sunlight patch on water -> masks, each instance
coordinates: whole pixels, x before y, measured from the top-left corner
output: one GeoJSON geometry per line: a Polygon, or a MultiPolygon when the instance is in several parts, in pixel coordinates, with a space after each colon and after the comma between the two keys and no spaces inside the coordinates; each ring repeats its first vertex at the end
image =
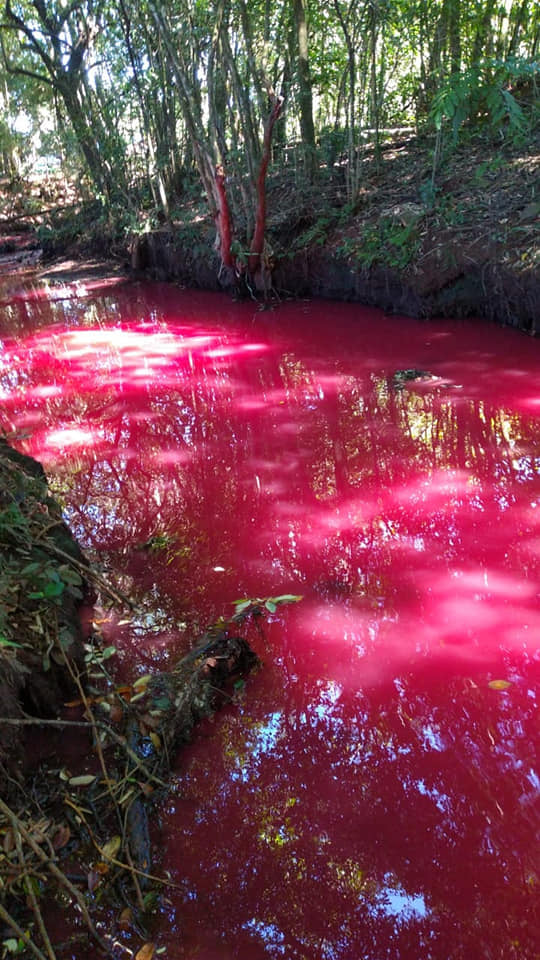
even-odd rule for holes
{"type": "MultiPolygon", "coordinates": [[[[244,687],[234,688],[226,709],[179,758],[178,791],[165,800],[163,862],[186,895],[171,893],[166,930],[181,929],[193,956],[237,960],[378,958],[447,960],[450,942],[460,957],[470,956],[470,943],[490,956],[529,960],[534,805],[539,785],[535,762],[539,660],[540,494],[538,402],[530,391],[540,372],[539,345],[501,330],[477,325],[423,324],[333,304],[330,325],[327,305],[280,305],[269,318],[253,317],[253,306],[167,288],[138,286],[100,302],[24,302],[28,333],[6,338],[0,373],[0,423],[10,432],[27,431],[20,448],[45,460],[74,530],[138,604],[128,623],[112,618],[103,629],[121,651],[123,670],[166,668],[240,597],[303,594],[302,603],[273,613],[264,629],[249,636],[264,664],[244,687]],[[431,372],[421,384],[400,382],[396,374],[411,368],[431,372]]],[[[5,318],[9,332],[17,327],[13,309],[5,318]]]]}

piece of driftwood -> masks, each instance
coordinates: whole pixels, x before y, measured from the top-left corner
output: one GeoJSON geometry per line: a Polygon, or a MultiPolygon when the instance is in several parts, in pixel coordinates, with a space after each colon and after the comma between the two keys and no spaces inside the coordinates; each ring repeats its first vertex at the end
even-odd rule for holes
{"type": "MultiPolygon", "coordinates": [[[[140,692],[142,696],[130,705],[127,726],[127,742],[131,750],[154,776],[166,779],[177,748],[189,740],[194,726],[202,717],[210,715],[229,695],[234,679],[250,671],[259,660],[245,639],[229,633],[226,625],[209,635],[170,672],[149,677],[140,692]]],[[[142,789],[131,803],[127,818],[130,852],[134,863],[143,872],[151,871],[151,856],[147,809],[148,797],[142,789]]]]}

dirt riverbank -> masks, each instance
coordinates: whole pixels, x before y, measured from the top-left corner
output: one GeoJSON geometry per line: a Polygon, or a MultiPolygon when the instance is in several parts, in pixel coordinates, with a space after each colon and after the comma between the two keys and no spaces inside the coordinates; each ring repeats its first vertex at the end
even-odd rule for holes
{"type": "MultiPolygon", "coordinates": [[[[346,172],[337,161],[322,167],[312,187],[299,182],[294,170],[286,168],[269,178],[266,259],[272,271],[273,289],[269,295],[282,298],[315,297],[356,302],[415,317],[477,317],[515,326],[534,335],[540,323],[540,266],[538,173],[540,156],[540,134],[520,144],[481,135],[453,149],[434,167],[432,141],[410,136],[387,144],[379,157],[368,153],[362,160],[360,187],[353,203],[348,197],[346,172]]],[[[203,196],[192,193],[180,199],[170,222],[153,228],[151,218],[143,218],[141,230],[118,236],[80,213],[75,223],[72,213],[55,214],[50,223],[36,222],[37,233],[28,235],[26,252],[6,235],[2,260],[18,261],[33,270],[41,238],[46,237],[38,276],[47,283],[87,282],[108,276],[150,277],[200,289],[224,289],[224,282],[214,245],[215,229],[203,196]]],[[[237,221],[239,236],[248,231],[240,209],[237,221]]]]}
{"type": "MultiPolygon", "coordinates": [[[[281,297],[319,297],[375,305],[389,312],[428,318],[478,316],[536,333],[540,309],[540,269],[538,173],[540,141],[518,149],[486,141],[457,150],[432,177],[429,145],[412,139],[389,145],[379,162],[373,157],[366,159],[362,188],[354,205],[346,203],[339,171],[319,186],[299,194],[285,174],[270,184],[268,240],[275,292],[281,297]]],[[[131,266],[135,271],[193,286],[216,289],[220,287],[219,266],[213,247],[213,224],[186,210],[184,220],[143,235],[133,240],[131,266]]]]}

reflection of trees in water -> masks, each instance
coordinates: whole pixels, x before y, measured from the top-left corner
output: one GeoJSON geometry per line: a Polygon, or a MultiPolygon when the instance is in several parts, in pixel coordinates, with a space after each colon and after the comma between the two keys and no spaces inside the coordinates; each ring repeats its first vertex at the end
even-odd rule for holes
{"type": "Polygon", "coordinates": [[[537,886],[530,774],[535,732],[535,709],[522,682],[507,696],[457,680],[424,688],[417,678],[402,676],[391,689],[345,695],[339,688],[314,680],[300,691],[285,685],[278,669],[274,669],[274,682],[252,686],[249,705],[241,715],[233,711],[219,725],[220,740],[211,755],[198,748],[180,775],[180,800],[175,799],[177,836],[168,838],[167,866],[175,866],[176,877],[190,889],[189,899],[178,908],[178,920],[229,931],[232,924],[239,957],[251,940],[266,939],[268,957],[381,957],[404,960],[483,957],[533,960],[537,943],[534,921],[537,886]]]}
{"type": "MultiPolygon", "coordinates": [[[[75,446],[55,465],[55,481],[74,529],[95,554],[119,570],[143,609],[137,627],[141,636],[199,616],[242,594],[268,594],[292,584],[312,599],[290,614],[289,624],[306,618],[309,602],[345,611],[351,629],[364,618],[369,627],[357,645],[331,646],[325,671],[313,639],[301,646],[293,629],[261,680],[250,685],[250,707],[229,714],[219,728],[223,743],[209,764],[207,751],[195,752],[184,785],[188,800],[174,800],[186,825],[178,827],[191,871],[178,868],[206,906],[204,923],[219,930],[234,924],[239,956],[244,943],[250,957],[416,960],[533,960],[534,824],[535,662],[498,627],[495,662],[513,686],[505,693],[487,688],[486,665],[436,657],[445,678],[436,678],[429,644],[416,637],[430,586],[445,601],[453,589],[462,601],[513,606],[525,615],[536,598],[516,598],[515,582],[537,582],[535,501],[538,488],[538,423],[483,400],[442,386],[395,391],[390,376],[346,358],[301,360],[290,351],[243,357],[213,357],[197,349],[153,373],[141,354],[125,356],[117,346],[93,365],[92,353],[70,366],[57,336],[46,359],[20,347],[21,364],[1,371],[7,399],[3,421],[16,426],[27,418],[34,433],[27,451],[39,455],[39,432],[82,427],[93,441],[75,446]],[[355,691],[373,660],[385,663],[376,683],[355,691]],[[406,654],[396,662],[391,631],[395,625],[413,635],[398,639],[406,654]],[[507,575],[493,595],[480,581],[486,572],[507,575]],[[448,577],[454,568],[476,573],[466,585],[448,577]],[[42,384],[62,387],[55,397],[31,393],[42,384]],[[163,537],[163,550],[147,546],[155,535],[163,537]],[[216,564],[224,568],[218,581],[209,574],[216,564]],[[188,823],[189,797],[197,815],[188,823]]],[[[439,644],[446,638],[439,619],[431,631],[439,644]]],[[[224,346],[240,342],[224,330],[217,339],[224,346]]],[[[147,312],[142,300],[131,315],[142,320],[147,312]]],[[[190,906],[179,906],[180,925],[190,906]]]]}
{"type": "MultiPolygon", "coordinates": [[[[151,564],[164,591],[172,578],[160,576],[164,565],[185,588],[182,593],[201,595],[193,571],[218,563],[228,568],[242,566],[246,526],[259,542],[261,558],[274,555],[273,573],[261,560],[258,575],[316,582],[323,595],[350,596],[376,604],[393,602],[392,569],[396,552],[408,551],[412,580],[431,554],[448,563],[462,561],[483,562],[484,554],[514,550],[518,533],[501,524],[484,542],[480,532],[484,513],[491,511],[501,518],[537,483],[538,465],[532,453],[537,437],[537,425],[478,400],[464,399],[450,388],[394,390],[390,379],[363,370],[354,375],[345,359],[329,364],[334,380],[326,385],[325,371],[286,352],[277,358],[263,356],[240,368],[235,356],[217,362],[197,351],[160,375],[136,381],[132,367],[142,361],[111,347],[109,364],[104,353],[97,368],[91,353],[78,364],[67,362],[55,327],[47,361],[33,367],[33,353],[5,387],[21,390],[21,403],[12,400],[12,421],[33,411],[43,425],[76,424],[92,429],[94,449],[82,448],[61,462],[62,486],[71,521],[87,544],[124,559],[156,532],[171,537],[171,549],[161,558],[154,554],[151,564]],[[44,381],[63,387],[63,395],[26,400],[32,387],[44,381]],[[125,372],[109,385],[112,363],[125,372]]],[[[522,527],[519,532],[519,550],[535,529],[522,527]]],[[[141,319],[145,314],[143,301],[138,308],[141,319]]],[[[87,309],[95,320],[95,304],[87,309]]]]}

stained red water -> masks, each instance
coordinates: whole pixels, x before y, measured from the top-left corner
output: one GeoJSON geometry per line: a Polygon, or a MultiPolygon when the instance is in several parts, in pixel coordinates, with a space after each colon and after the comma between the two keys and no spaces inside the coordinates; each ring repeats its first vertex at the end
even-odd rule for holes
{"type": "Polygon", "coordinates": [[[190,643],[197,628],[230,611],[238,597],[302,593],[304,601],[271,617],[265,640],[256,641],[265,666],[178,759],[173,791],[162,812],[163,864],[176,882],[156,937],[173,960],[535,960],[540,954],[538,918],[538,682],[540,670],[540,344],[520,334],[476,322],[417,322],[350,305],[299,302],[263,312],[216,295],[190,293],[159,285],[96,289],[66,287],[51,300],[44,291],[12,287],[3,293],[0,426],[19,435],[18,446],[45,462],[77,536],[139,601],[138,614],[127,623],[109,622],[108,635],[121,647],[125,670],[165,664],[190,643]],[[413,382],[395,372],[413,369],[432,375],[413,382]]]}

